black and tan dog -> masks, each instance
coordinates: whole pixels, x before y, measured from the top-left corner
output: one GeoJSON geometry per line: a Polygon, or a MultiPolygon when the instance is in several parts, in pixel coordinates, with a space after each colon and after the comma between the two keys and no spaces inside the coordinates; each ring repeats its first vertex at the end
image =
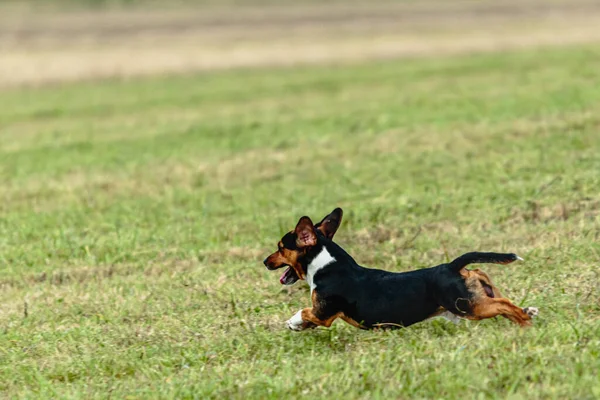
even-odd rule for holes
{"type": "Polygon", "coordinates": [[[507,264],[520,259],[516,254],[474,252],[465,254],[446,264],[408,272],[396,273],[375,269],[368,269],[358,265],[354,259],[332,240],[341,222],[342,210],[338,208],[316,225],[306,216],[300,219],[294,230],[284,235],[278,244],[278,250],[263,261],[269,271],[287,267],[280,279],[281,284],[290,285],[300,279],[307,280],[311,291],[312,307],[301,310],[286,322],[291,330],[301,330],[318,326],[329,327],[336,318],[340,318],[356,327],[367,329],[378,327],[404,327],[444,313],[472,320],[479,320],[500,315],[522,326],[530,325],[530,320],[539,311],[534,307],[520,308],[502,296],[492,283],[488,275],[479,269],[471,270],[465,268],[468,264],[479,263],[507,264]]]}

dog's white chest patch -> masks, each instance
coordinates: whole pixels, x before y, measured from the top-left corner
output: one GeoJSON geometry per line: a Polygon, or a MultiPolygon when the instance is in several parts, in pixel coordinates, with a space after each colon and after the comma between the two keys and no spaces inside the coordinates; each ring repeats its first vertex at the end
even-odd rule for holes
{"type": "Polygon", "coordinates": [[[328,265],[337,260],[329,253],[324,246],[321,251],[309,264],[307,268],[307,272],[306,279],[310,287],[312,293],[316,287],[316,285],[314,282],[314,277],[317,272],[328,265]]]}

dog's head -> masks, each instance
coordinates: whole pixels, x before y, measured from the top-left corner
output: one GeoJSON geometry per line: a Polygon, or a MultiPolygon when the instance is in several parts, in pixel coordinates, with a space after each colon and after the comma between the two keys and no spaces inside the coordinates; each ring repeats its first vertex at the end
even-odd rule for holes
{"type": "Polygon", "coordinates": [[[264,265],[270,270],[275,270],[284,267],[288,267],[280,278],[280,282],[285,285],[290,285],[301,279],[305,279],[306,271],[306,255],[315,247],[322,243],[323,240],[327,239],[331,240],[335,234],[341,223],[343,212],[341,208],[337,208],[315,225],[308,216],[301,217],[293,230],[285,234],[277,244],[278,250],[267,257],[264,261],[264,265]]]}

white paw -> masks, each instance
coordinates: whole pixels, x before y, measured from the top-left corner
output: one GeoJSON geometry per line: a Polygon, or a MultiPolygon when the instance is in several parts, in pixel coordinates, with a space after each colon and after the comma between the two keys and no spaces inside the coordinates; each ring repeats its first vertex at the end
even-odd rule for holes
{"type": "Polygon", "coordinates": [[[303,330],[303,321],[301,315],[302,311],[298,311],[297,313],[288,320],[286,322],[287,327],[292,330],[296,331],[300,331],[303,330]]]}
{"type": "Polygon", "coordinates": [[[536,307],[526,307],[522,309],[529,317],[533,318],[537,316],[539,312],[538,308],[536,307]]]}

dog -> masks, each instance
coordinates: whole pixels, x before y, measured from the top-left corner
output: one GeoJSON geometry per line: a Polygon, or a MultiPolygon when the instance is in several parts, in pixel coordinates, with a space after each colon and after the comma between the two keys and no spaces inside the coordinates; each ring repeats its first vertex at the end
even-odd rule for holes
{"type": "Polygon", "coordinates": [[[468,264],[479,263],[507,264],[522,259],[515,254],[476,252],[466,253],[449,263],[423,269],[399,273],[361,267],[351,256],[332,240],[341,223],[343,212],[341,208],[337,208],[315,225],[309,217],[303,216],[292,231],[284,235],[278,243],[278,250],[262,261],[269,271],[287,267],[279,282],[288,286],[299,280],[306,280],[310,288],[312,306],[299,311],[286,322],[289,329],[299,331],[318,326],[330,327],[335,319],[340,318],[355,327],[363,329],[406,327],[432,317],[446,315],[473,320],[480,320],[500,315],[521,326],[531,326],[531,319],[539,313],[536,307],[520,308],[502,296],[487,274],[478,269],[472,270],[465,268],[468,264]]]}

